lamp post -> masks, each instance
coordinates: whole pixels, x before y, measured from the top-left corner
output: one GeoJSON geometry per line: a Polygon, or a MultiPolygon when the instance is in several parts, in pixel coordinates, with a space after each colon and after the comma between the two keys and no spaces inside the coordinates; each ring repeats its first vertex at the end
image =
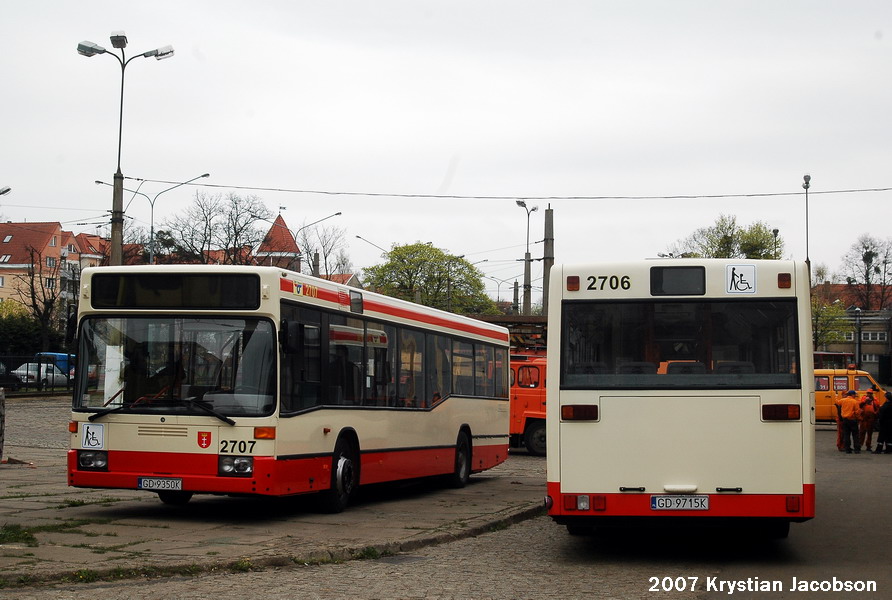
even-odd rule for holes
{"type": "Polygon", "coordinates": [[[779,231],[779,229],[775,228],[772,231],[772,232],[774,239],[774,248],[773,257],[774,259],[778,259],[777,250],[777,242],[779,231]]]}
{"type": "Polygon", "coordinates": [[[803,178],[804,183],[802,185],[805,191],[805,231],[806,253],[806,263],[810,272],[809,243],[809,224],[808,201],[808,192],[810,185],[811,176],[809,174],[805,174],[803,178]]]}
{"type": "Polygon", "coordinates": [[[526,251],[524,261],[523,307],[523,314],[527,316],[531,314],[531,264],[532,260],[530,255],[529,244],[530,218],[530,214],[538,210],[538,206],[533,206],[532,208],[528,208],[524,200],[517,200],[516,204],[525,210],[527,218],[526,241],[526,251]]]}
{"type": "Polygon", "coordinates": [[[377,248],[386,254],[389,252],[380,246],[362,237],[363,236],[356,235],[355,237],[377,248]]]}
{"type": "Polygon", "coordinates": [[[857,306],[854,310],[855,314],[856,334],[855,342],[856,362],[856,367],[859,371],[862,365],[861,354],[862,319],[861,314],[861,308],[857,306]]]}
{"type": "Polygon", "coordinates": [[[7,186],[3,186],[5,187],[0,187],[0,196],[2,196],[7,194],[11,192],[11,187],[7,186]]]}
{"type": "Polygon", "coordinates": [[[495,277],[483,275],[484,278],[492,280],[497,283],[497,298],[496,300],[497,306],[500,302],[500,290],[501,284],[506,283],[511,283],[507,280],[499,279],[495,277]]]}
{"type": "MultiPolygon", "coordinates": [[[[190,183],[200,178],[206,178],[210,176],[209,173],[206,173],[158,192],[155,196],[151,198],[147,195],[138,191],[145,180],[137,178],[132,178],[141,182],[136,190],[130,190],[122,187],[122,191],[127,191],[140,196],[146,197],[150,204],[150,251],[149,264],[155,264],[155,249],[154,226],[154,205],[158,197],[164,193],[190,183]]],[[[95,184],[111,185],[97,179],[95,184]]]]}
{"type": "Polygon", "coordinates": [[[172,46],[166,46],[135,55],[126,60],[124,50],[127,45],[127,38],[123,31],[116,31],[111,33],[110,40],[113,47],[120,50],[121,55],[119,56],[92,42],[84,41],[78,44],[77,49],[78,53],[89,58],[98,54],[107,54],[114,57],[119,63],[121,67],[121,85],[117,161],[117,169],[114,175],[110,249],[110,264],[114,266],[122,265],[123,231],[123,175],[121,169],[122,128],[123,118],[124,77],[126,66],[134,59],[138,57],[154,57],[159,60],[171,57],[174,53],[172,46]]]}

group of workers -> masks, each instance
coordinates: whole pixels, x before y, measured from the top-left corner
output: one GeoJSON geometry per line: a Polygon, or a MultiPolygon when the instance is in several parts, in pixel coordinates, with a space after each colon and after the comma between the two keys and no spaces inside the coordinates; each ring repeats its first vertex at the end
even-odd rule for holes
{"type": "Polygon", "coordinates": [[[885,401],[881,406],[878,397],[880,391],[875,388],[867,391],[861,399],[855,390],[849,390],[835,403],[837,424],[837,449],[849,453],[860,453],[863,447],[867,452],[892,454],[892,393],[885,391],[885,401]],[[872,438],[874,431],[878,432],[876,447],[872,450],[872,438]]]}

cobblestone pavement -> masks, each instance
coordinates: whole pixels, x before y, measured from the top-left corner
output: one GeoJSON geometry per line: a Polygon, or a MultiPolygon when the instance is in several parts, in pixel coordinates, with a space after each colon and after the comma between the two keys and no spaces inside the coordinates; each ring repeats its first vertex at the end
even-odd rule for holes
{"type": "MultiPolygon", "coordinates": [[[[17,600],[102,600],[124,598],[165,600],[219,598],[243,598],[255,595],[268,599],[414,599],[437,600],[467,598],[502,600],[522,598],[654,598],[648,578],[654,575],[692,573],[694,561],[670,559],[657,569],[648,561],[629,561],[626,553],[612,556],[591,539],[569,537],[565,529],[554,524],[546,517],[538,517],[501,531],[375,560],[358,560],[342,563],[251,572],[96,584],[78,584],[14,591],[17,600]]],[[[659,598],[692,598],[698,595],[688,592],[684,594],[660,593],[659,598]]]]}

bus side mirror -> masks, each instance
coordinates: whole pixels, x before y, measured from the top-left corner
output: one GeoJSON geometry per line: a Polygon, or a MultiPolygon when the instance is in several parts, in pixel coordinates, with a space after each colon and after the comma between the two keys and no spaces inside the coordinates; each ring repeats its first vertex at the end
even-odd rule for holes
{"type": "Polygon", "coordinates": [[[301,324],[295,321],[291,321],[283,319],[280,324],[280,342],[285,353],[297,353],[302,345],[303,332],[303,328],[301,324]]]}

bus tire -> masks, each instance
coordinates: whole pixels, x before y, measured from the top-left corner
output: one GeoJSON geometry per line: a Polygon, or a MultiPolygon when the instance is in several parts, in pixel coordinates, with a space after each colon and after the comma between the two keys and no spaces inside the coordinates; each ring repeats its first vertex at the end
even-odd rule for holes
{"type": "Polygon", "coordinates": [[[464,431],[460,431],[457,438],[455,453],[454,469],[448,480],[449,486],[453,488],[463,488],[469,481],[471,470],[471,444],[468,434],[464,431]]]}
{"type": "Polygon", "coordinates": [[[524,433],[524,444],[529,454],[537,456],[546,456],[546,431],[545,422],[541,420],[535,420],[528,424],[524,433]]]}
{"type": "Polygon", "coordinates": [[[330,488],[320,493],[320,508],[325,512],[333,514],[342,512],[348,505],[352,497],[354,497],[359,483],[359,464],[357,455],[352,443],[342,436],[336,444],[332,460],[330,488]]]}
{"type": "Polygon", "coordinates": [[[790,522],[785,520],[774,520],[776,521],[766,523],[763,528],[763,530],[767,538],[773,540],[778,540],[785,539],[789,536],[790,522]]]}
{"type": "Polygon", "coordinates": [[[193,492],[174,490],[166,490],[157,492],[159,499],[165,504],[175,506],[181,506],[187,504],[193,495],[193,492]]]}

